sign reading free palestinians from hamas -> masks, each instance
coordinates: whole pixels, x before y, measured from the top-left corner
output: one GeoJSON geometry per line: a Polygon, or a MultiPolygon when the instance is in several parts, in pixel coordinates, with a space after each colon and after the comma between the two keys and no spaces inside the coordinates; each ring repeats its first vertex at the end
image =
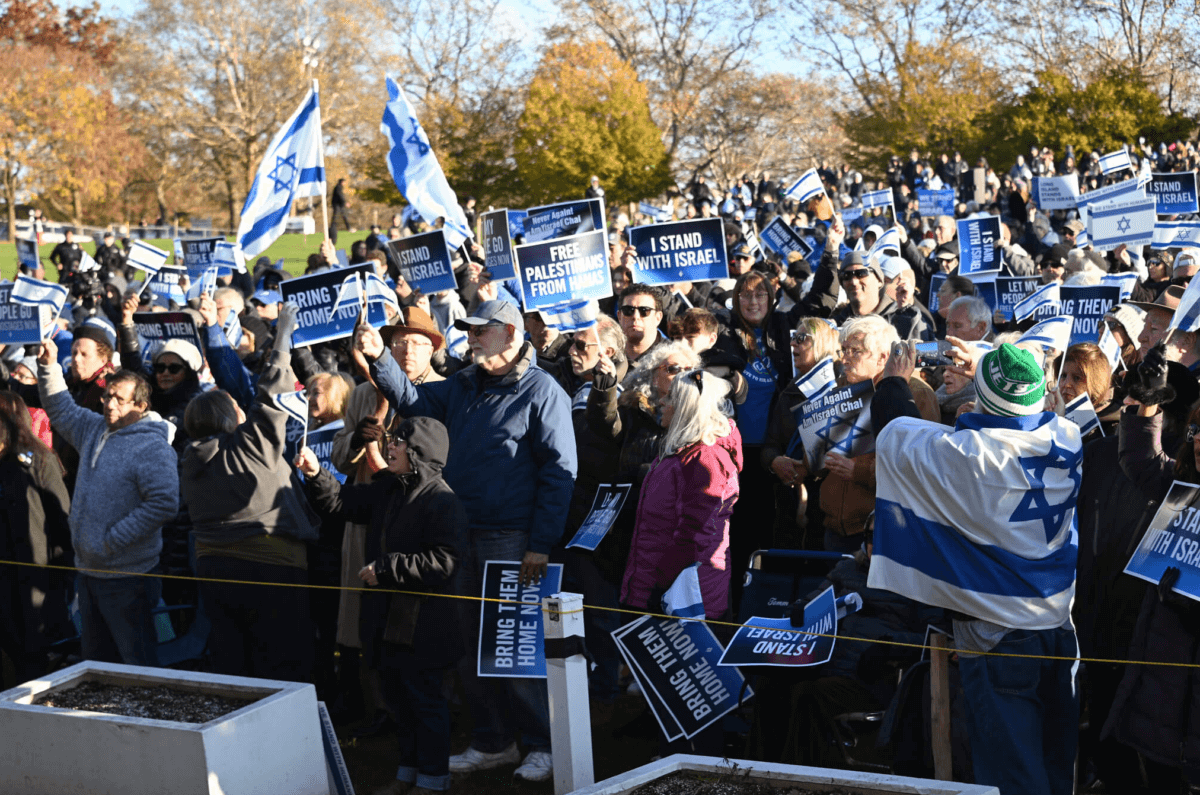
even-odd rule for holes
{"type": "Polygon", "coordinates": [[[604,231],[595,231],[570,237],[553,239],[519,246],[515,248],[523,311],[527,312],[546,308],[572,300],[588,299],[597,300],[613,295],[607,245],[604,231]]]}

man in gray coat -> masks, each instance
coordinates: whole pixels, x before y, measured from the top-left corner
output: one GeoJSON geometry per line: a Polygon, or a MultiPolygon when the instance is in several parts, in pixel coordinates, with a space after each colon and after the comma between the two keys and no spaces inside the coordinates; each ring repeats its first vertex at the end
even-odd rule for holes
{"type": "Polygon", "coordinates": [[[102,401],[102,416],[81,407],[71,398],[57,362],[57,347],[48,339],[38,355],[38,386],[41,401],[55,433],[61,434],[81,454],[69,521],[78,574],[77,587],[82,624],[82,653],[85,659],[153,666],[157,664],[156,639],[152,611],[161,596],[161,580],[148,574],[158,566],[162,545],[161,527],[178,513],[180,491],[176,455],[170,444],[170,425],[149,410],[150,386],[142,376],[123,370],[108,378],[102,401]]]}

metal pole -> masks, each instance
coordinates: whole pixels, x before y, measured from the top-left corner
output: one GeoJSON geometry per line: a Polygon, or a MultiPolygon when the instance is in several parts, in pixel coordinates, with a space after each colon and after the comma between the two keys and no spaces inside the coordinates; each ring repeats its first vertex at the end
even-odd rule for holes
{"type": "MultiPolygon", "coordinates": [[[[563,795],[594,783],[587,662],[582,654],[577,653],[565,658],[555,659],[547,655],[547,680],[555,795],[563,795]]],[[[563,641],[569,637],[584,637],[583,598],[580,594],[558,593],[542,599],[544,635],[545,641],[563,641]]]]}

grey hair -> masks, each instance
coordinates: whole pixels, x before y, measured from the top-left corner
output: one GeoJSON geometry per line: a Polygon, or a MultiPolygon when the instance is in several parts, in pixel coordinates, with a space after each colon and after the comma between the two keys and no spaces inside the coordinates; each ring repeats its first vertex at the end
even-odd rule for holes
{"type": "Polygon", "coordinates": [[[603,347],[610,348],[615,352],[614,359],[623,359],[626,345],[626,336],[617,321],[609,315],[601,313],[597,315],[596,323],[597,335],[600,343],[603,347]]]}
{"type": "Polygon", "coordinates": [[[639,359],[624,380],[623,385],[625,390],[639,392],[652,402],[656,401],[656,396],[652,394],[654,371],[672,355],[678,355],[689,370],[700,366],[700,356],[682,340],[673,342],[661,344],[653,348],[639,359]]]}
{"type": "Polygon", "coordinates": [[[674,455],[683,449],[697,443],[708,445],[730,434],[730,420],[721,410],[730,387],[729,383],[700,369],[692,369],[677,376],[672,382],[667,398],[675,410],[670,424],[662,439],[660,451],[662,456],[674,455]]]}
{"type": "Polygon", "coordinates": [[[983,324],[985,332],[990,331],[993,312],[984,299],[974,296],[959,296],[949,306],[948,313],[960,309],[965,310],[968,323],[972,326],[983,324]]]}
{"type": "Polygon", "coordinates": [[[843,346],[850,337],[857,334],[863,335],[863,345],[870,351],[874,353],[888,353],[893,345],[900,341],[898,333],[894,327],[885,319],[877,315],[867,315],[850,318],[840,330],[840,340],[843,346]]]}
{"type": "Polygon", "coordinates": [[[239,314],[245,310],[245,301],[242,295],[238,290],[231,287],[223,287],[216,290],[213,296],[213,300],[228,298],[236,313],[239,314]]]}

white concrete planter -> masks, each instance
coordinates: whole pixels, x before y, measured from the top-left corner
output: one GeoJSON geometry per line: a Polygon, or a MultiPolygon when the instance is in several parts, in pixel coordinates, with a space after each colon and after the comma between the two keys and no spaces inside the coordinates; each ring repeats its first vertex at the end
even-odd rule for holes
{"type": "Polygon", "coordinates": [[[53,793],[131,795],[281,795],[327,795],[329,789],[314,686],[307,684],[93,662],[84,662],[0,694],[0,792],[15,795],[49,795],[53,793]],[[87,680],[126,686],[167,685],[176,689],[240,698],[259,696],[259,700],[203,725],[36,706],[32,702],[47,691],[68,689],[87,680]]]}
{"type": "Polygon", "coordinates": [[[863,795],[891,795],[898,792],[907,795],[1001,795],[996,787],[877,774],[739,760],[724,760],[711,757],[677,754],[651,763],[598,783],[575,791],[570,795],[624,795],[647,783],[678,771],[694,771],[709,774],[729,773],[730,763],[736,764],[739,775],[750,768],[749,779],[770,783],[785,792],[788,785],[800,786],[817,791],[839,789],[848,789],[863,795]]]}

